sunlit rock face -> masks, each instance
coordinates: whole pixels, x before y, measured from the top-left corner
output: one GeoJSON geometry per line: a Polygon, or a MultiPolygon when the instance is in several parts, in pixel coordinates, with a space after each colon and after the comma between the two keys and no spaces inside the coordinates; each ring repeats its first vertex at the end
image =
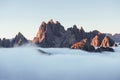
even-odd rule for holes
{"type": "MultiPolygon", "coordinates": [[[[85,44],[85,45],[89,45],[95,47],[108,47],[113,46],[115,42],[109,37],[102,33],[96,30],[95,30],[91,32],[85,32],[85,31],[82,26],[79,30],[75,24],[74,26],[69,28],[66,30],[64,29],[64,25],[63,27],[58,21],[54,22],[51,18],[50,22],[49,20],[48,23],[42,22],[42,24],[41,24],[37,33],[32,42],[38,45],[38,46],[45,47],[66,47],[70,48],[74,46],[74,48],[78,48],[78,44],[81,44],[80,40],[81,41],[85,39],[87,39],[86,43],[85,44]]],[[[81,47],[80,45],[79,47],[81,47]]]]}
{"type": "Polygon", "coordinates": [[[97,47],[110,47],[115,45],[115,42],[109,37],[103,34],[98,34],[100,35],[97,35],[92,39],[91,44],[92,46],[97,47]]]}
{"type": "Polygon", "coordinates": [[[99,46],[100,44],[98,35],[97,35],[92,39],[91,44],[93,46],[99,46]]]}
{"type": "Polygon", "coordinates": [[[115,43],[114,42],[110,37],[106,36],[105,35],[104,39],[103,39],[101,44],[100,47],[107,47],[114,46],[115,43]]]}
{"type": "Polygon", "coordinates": [[[83,39],[82,41],[74,43],[71,47],[73,49],[82,49],[86,43],[87,41],[87,39],[83,39]]]}

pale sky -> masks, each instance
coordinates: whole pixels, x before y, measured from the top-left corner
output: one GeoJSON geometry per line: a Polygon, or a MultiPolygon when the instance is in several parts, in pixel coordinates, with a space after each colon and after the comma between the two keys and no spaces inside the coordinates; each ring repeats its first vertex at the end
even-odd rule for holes
{"type": "Polygon", "coordinates": [[[55,21],[57,20],[58,21],[66,28],[71,27],[75,24],[80,28],[82,25],[86,32],[87,31],[98,30],[102,32],[116,33],[120,33],[120,0],[0,0],[0,38],[6,37],[7,38],[11,38],[13,37],[19,32],[23,33],[25,37],[26,37],[29,39],[33,39],[37,32],[42,21],[46,21],[46,22],[52,19],[55,21]]]}

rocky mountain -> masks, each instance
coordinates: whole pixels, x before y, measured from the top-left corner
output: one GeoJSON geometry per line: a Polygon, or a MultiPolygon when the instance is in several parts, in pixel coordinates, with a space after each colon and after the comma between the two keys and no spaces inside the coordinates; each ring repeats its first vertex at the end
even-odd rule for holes
{"type": "MultiPolygon", "coordinates": [[[[114,35],[115,38],[109,34],[109,36],[107,33],[107,35],[96,30],[88,32],[85,32],[85,31],[82,26],[80,29],[75,25],[72,26],[74,27],[67,28],[67,30],[64,29],[64,26],[61,25],[60,22],[56,21],[55,23],[51,18],[51,20],[46,23],[47,22],[42,22],[36,35],[32,41],[32,43],[33,43],[40,47],[46,47],[44,48],[51,47],[58,48],[56,47],[63,48],[63,47],[75,49],[80,49],[91,52],[97,52],[106,51],[104,50],[109,51],[114,51],[108,47],[115,46],[115,44],[114,39],[118,39],[118,34],[114,35]],[[95,47],[100,47],[96,51],[95,47]]],[[[19,32],[13,39],[5,39],[7,38],[0,39],[0,47],[4,47],[7,48],[16,46],[20,46],[25,44],[29,42],[22,34],[22,33],[19,32]]]]}
{"type": "Polygon", "coordinates": [[[28,43],[28,40],[24,37],[22,33],[19,32],[15,37],[15,38],[12,39],[12,45],[14,46],[18,46],[28,43]]]}
{"type": "Polygon", "coordinates": [[[109,33],[106,33],[107,35],[108,36],[112,39],[117,43],[120,43],[120,34],[115,34],[113,35],[109,33]]]}
{"type": "Polygon", "coordinates": [[[29,42],[28,41],[22,34],[22,33],[19,32],[15,37],[16,38],[10,39],[5,39],[7,38],[0,39],[0,47],[8,48],[16,46],[20,46],[29,42]]]}
{"type": "Polygon", "coordinates": [[[39,46],[44,47],[59,47],[62,45],[60,44],[63,40],[64,35],[66,32],[63,26],[62,26],[57,20],[55,24],[53,21],[54,20],[50,20],[48,23],[42,22],[42,24],[41,24],[36,36],[33,40],[33,43],[35,43],[39,46]]]}
{"type": "Polygon", "coordinates": [[[75,24],[73,27],[69,28],[66,30],[65,31],[64,26],[61,25],[60,22],[56,21],[55,23],[53,20],[50,20],[48,23],[42,22],[42,24],[41,24],[37,33],[36,38],[35,36],[32,42],[38,45],[38,46],[45,47],[61,47],[76,48],[84,48],[84,44],[85,46],[87,45],[95,47],[107,47],[114,46],[115,42],[108,36],[107,35],[96,30],[89,32],[85,32],[85,31],[82,26],[79,30],[75,24]]]}

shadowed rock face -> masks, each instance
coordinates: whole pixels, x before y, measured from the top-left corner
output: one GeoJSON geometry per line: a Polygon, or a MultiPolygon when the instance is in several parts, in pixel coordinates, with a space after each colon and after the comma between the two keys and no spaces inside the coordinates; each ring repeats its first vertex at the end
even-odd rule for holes
{"type": "Polygon", "coordinates": [[[11,47],[11,43],[9,39],[2,38],[4,39],[1,41],[1,46],[7,48],[11,47]]]}
{"type": "Polygon", "coordinates": [[[0,48],[2,46],[2,42],[0,37],[0,48]]]}
{"type": "Polygon", "coordinates": [[[109,47],[102,47],[98,48],[94,51],[97,52],[102,52],[106,51],[110,52],[114,52],[114,49],[109,47]]]}
{"type": "Polygon", "coordinates": [[[63,40],[61,43],[61,47],[71,47],[72,44],[81,40],[84,34],[84,29],[83,31],[78,29],[76,25],[75,25],[72,27],[67,29],[66,33],[64,35],[62,40],[63,40]],[[81,31],[81,32],[80,33],[80,31],[81,31]]]}
{"type": "Polygon", "coordinates": [[[117,43],[120,43],[120,34],[115,34],[113,35],[109,33],[107,33],[107,37],[108,36],[112,39],[117,43]]]}
{"type": "Polygon", "coordinates": [[[109,37],[105,35],[107,34],[104,34],[96,30],[95,30],[91,32],[85,32],[83,28],[81,27],[79,30],[75,24],[73,27],[69,28],[66,30],[64,28],[57,20],[56,24],[53,20],[51,20],[47,23],[43,22],[40,26],[40,27],[37,33],[36,37],[34,37],[33,42],[34,43],[38,45],[38,46],[45,47],[61,47],[76,48],[81,48],[81,46],[86,45],[87,48],[88,46],[95,47],[109,47],[114,45],[115,44],[113,40],[109,37]],[[86,42],[83,41],[86,39],[86,42]]]}
{"type": "Polygon", "coordinates": [[[28,40],[22,35],[23,34],[19,32],[18,35],[14,36],[16,37],[12,39],[12,45],[15,46],[15,45],[18,46],[28,43],[28,40]]]}

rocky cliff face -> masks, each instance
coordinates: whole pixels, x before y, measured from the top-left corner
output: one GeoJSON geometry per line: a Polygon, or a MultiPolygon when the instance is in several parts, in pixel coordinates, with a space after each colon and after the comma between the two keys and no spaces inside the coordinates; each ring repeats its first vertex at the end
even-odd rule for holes
{"type": "Polygon", "coordinates": [[[100,47],[108,47],[116,45],[115,44],[115,43],[110,37],[106,36],[105,35],[104,39],[103,39],[101,44],[100,47]]]}
{"type": "Polygon", "coordinates": [[[83,48],[87,42],[87,39],[84,39],[79,42],[74,43],[71,47],[73,49],[83,49],[83,48]]]}
{"type": "Polygon", "coordinates": [[[18,46],[28,43],[28,40],[22,35],[23,34],[19,32],[15,37],[15,38],[12,39],[12,45],[14,46],[18,46]]]}
{"type": "Polygon", "coordinates": [[[109,47],[114,45],[115,44],[113,40],[109,37],[105,35],[107,34],[104,34],[96,30],[95,30],[91,32],[85,32],[83,28],[81,27],[79,30],[75,24],[73,27],[69,28],[66,30],[64,28],[57,20],[56,24],[53,20],[51,20],[47,23],[43,22],[40,26],[40,27],[37,33],[36,37],[34,37],[33,42],[34,43],[38,45],[38,46],[45,47],[66,47],[79,48],[85,44],[85,45],[89,45],[95,47],[109,47]],[[86,39],[87,40],[84,44],[83,41],[86,39]]]}
{"type": "Polygon", "coordinates": [[[72,27],[67,29],[66,33],[64,33],[62,41],[60,44],[61,44],[61,47],[69,47],[74,43],[79,41],[83,39],[82,38],[84,34],[84,30],[78,29],[76,25],[75,25],[72,27]]]}
{"type": "Polygon", "coordinates": [[[33,39],[33,43],[35,43],[39,46],[44,47],[60,47],[60,41],[61,43],[65,33],[65,31],[63,26],[62,26],[57,20],[55,24],[53,21],[54,20],[51,20],[47,23],[43,22],[40,26],[40,27],[35,38],[33,39]]]}

